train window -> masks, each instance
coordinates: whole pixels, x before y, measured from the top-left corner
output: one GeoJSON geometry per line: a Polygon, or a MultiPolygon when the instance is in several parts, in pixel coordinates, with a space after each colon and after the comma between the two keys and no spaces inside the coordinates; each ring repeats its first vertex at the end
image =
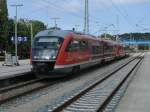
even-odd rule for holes
{"type": "Polygon", "coordinates": [[[98,48],[99,55],[100,54],[104,53],[103,52],[103,46],[100,42],[98,48]]]}
{"type": "Polygon", "coordinates": [[[39,38],[38,40],[39,44],[41,42],[58,42],[58,38],[39,38]]]}
{"type": "Polygon", "coordinates": [[[54,37],[37,37],[39,38],[35,38],[33,45],[33,59],[40,59],[45,60],[49,60],[53,59],[52,60],[56,59],[56,57],[60,48],[60,47],[62,44],[63,40],[62,38],[54,37]]]}
{"type": "Polygon", "coordinates": [[[83,50],[87,50],[88,48],[88,42],[86,41],[80,41],[80,49],[83,50]]]}
{"type": "Polygon", "coordinates": [[[92,48],[92,54],[99,54],[103,53],[103,47],[101,43],[95,43],[95,46],[93,43],[92,48]]]}
{"type": "Polygon", "coordinates": [[[42,47],[47,48],[58,48],[57,45],[60,44],[61,45],[63,41],[63,39],[56,37],[39,37],[35,39],[34,43],[34,47],[39,47],[44,48],[42,47]]]}
{"type": "Polygon", "coordinates": [[[104,48],[104,50],[106,53],[113,52],[113,46],[111,45],[105,45],[104,48]]]}
{"type": "Polygon", "coordinates": [[[75,40],[71,40],[73,41],[70,41],[66,49],[67,52],[70,52],[79,51],[80,49],[79,41],[75,40]]]}
{"type": "Polygon", "coordinates": [[[80,43],[79,45],[80,42],[76,40],[74,40],[73,43],[73,50],[75,51],[79,51],[80,49],[80,43]]]}
{"type": "Polygon", "coordinates": [[[95,54],[99,54],[100,52],[100,46],[92,46],[92,53],[95,54]]]}
{"type": "Polygon", "coordinates": [[[73,48],[72,43],[72,42],[71,40],[67,46],[66,50],[64,51],[71,52],[72,52],[72,46],[73,48]]]}

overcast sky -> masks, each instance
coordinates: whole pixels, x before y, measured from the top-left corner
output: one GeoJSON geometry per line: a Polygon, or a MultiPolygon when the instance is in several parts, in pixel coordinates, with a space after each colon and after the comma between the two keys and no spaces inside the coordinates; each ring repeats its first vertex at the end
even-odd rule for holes
{"type": "MultiPolygon", "coordinates": [[[[117,24],[118,22],[119,26],[119,33],[138,32],[149,32],[150,30],[150,0],[89,0],[89,11],[90,29],[90,33],[93,34],[97,35],[101,33],[103,33],[107,26],[107,32],[113,34],[117,33],[116,29],[118,29],[117,24]]],[[[79,31],[83,31],[84,15],[84,0],[7,0],[8,2],[9,17],[14,18],[15,14],[15,9],[9,5],[14,4],[23,4],[23,7],[18,8],[18,18],[26,18],[38,20],[42,21],[50,27],[54,26],[54,21],[50,18],[57,17],[61,18],[58,22],[58,26],[62,28],[63,29],[71,29],[76,26],[74,25],[79,25],[78,28],[79,31]]]]}

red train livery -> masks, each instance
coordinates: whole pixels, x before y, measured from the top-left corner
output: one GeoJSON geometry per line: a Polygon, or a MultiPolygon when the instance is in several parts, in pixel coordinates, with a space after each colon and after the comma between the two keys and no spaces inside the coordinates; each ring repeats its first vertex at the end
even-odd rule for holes
{"type": "Polygon", "coordinates": [[[122,57],[125,56],[125,53],[123,45],[117,43],[109,40],[103,40],[90,35],[86,35],[81,33],[79,33],[72,31],[60,30],[54,29],[56,30],[45,30],[40,32],[36,35],[32,44],[31,63],[32,61],[33,71],[36,75],[44,77],[60,77],[72,72],[75,73],[81,69],[89,67],[94,65],[99,64],[103,61],[109,61],[114,59],[118,57],[122,57]]]}

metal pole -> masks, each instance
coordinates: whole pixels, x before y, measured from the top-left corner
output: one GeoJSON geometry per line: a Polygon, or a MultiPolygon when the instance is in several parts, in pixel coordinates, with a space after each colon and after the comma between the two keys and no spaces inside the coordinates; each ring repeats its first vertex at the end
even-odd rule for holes
{"type": "Polygon", "coordinates": [[[56,19],[54,20],[55,26],[56,28],[57,26],[56,19]]]}
{"type": "Polygon", "coordinates": [[[89,32],[89,5],[88,0],[87,1],[87,35],[89,32]]]}
{"type": "Polygon", "coordinates": [[[78,27],[81,25],[75,25],[75,31],[78,31],[78,27]]]}
{"type": "Polygon", "coordinates": [[[116,40],[118,42],[119,42],[118,39],[119,27],[119,16],[117,14],[116,18],[116,22],[117,26],[116,30],[117,28],[116,40]]]}
{"type": "Polygon", "coordinates": [[[53,17],[55,18],[50,18],[54,20],[54,27],[57,28],[57,20],[61,19],[57,17],[53,17]]]}
{"type": "Polygon", "coordinates": [[[85,9],[84,22],[84,33],[87,34],[89,33],[89,13],[88,8],[89,10],[88,5],[88,0],[85,0],[85,9]]]}
{"type": "Polygon", "coordinates": [[[104,38],[105,40],[107,37],[107,28],[109,27],[105,27],[104,38]]]}
{"type": "Polygon", "coordinates": [[[16,5],[16,10],[15,23],[15,50],[16,62],[18,65],[18,57],[17,53],[18,53],[17,47],[18,43],[17,32],[17,7],[16,5]]]}
{"type": "Polygon", "coordinates": [[[17,33],[17,8],[23,6],[22,4],[13,4],[15,5],[10,5],[16,8],[16,12],[15,21],[15,53],[16,61],[16,65],[19,65],[18,58],[18,53],[17,46],[18,42],[17,33]]]}
{"type": "Polygon", "coordinates": [[[129,47],[131,48],[131,43],[132,33],[130,33],[129,42],[130,43],[129,47]]]}
{"type": "Polygon", "coordinates": [[[31,21],[30,25],[31,31],[31,47],[32,47],[33,35],[33,26],[31,21]]]}
{"type": "Polygon", "coordinates": [[[2,11],[0,8],[0,13],[2,11]]]}
{"type": "Polygon", "coordinates": [[[104,34],[104,39],[106,39],[106,31],[104,34]]]}

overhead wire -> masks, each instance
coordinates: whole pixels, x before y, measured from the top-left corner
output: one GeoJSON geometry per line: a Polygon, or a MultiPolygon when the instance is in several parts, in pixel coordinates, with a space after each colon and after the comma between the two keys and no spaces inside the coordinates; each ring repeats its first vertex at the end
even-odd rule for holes
{"type": "Polygon", "coordinates": [[[64,7],[57,5],[55,3],[45,0],[41,0],[43,1],[54,7],[56,9],[60,11],[66,11],[66,13],[68,13],[72,15],[81,19],[80,17],[82,16],[73,12],[69,12],[71,11],[65,9],[64,7]]]}
{"type": "Polygon", "coordinates": [[[125,16],[119,8],[114,2],[113,0],[110,0],[113,6],[116,10],[116,11],[120,12],[119,13],[130,26],[134,29],[136,27],[128,20],[127,16],[125,16]]]}
{"type": "MultiPolygon", "coordinates": [[[[74,16],[80,19],[80,20],[84,20],[82,15],[80,15],[74,12],[69,12],[71,11],[67,10],[63,7],[59,5],[57,5],[54,3],[50,1],[44,0],[43,1],[56,8],[57,10],[62,11],[62,10],[69,14],[74,16]]],[[[97,20],[93,20],[93,18],[91,19],[89,15],[90,24],[93,23],[91,24],[95,24],[97,20]]],[[[65,4],[67,4],[68,1],[66,0],[62,1],[67,3],[65,4]]],[[[83,12],[83,11],[82,10],[82,12],[83,12]]]]}
{"type": "Polygon", "coordinates": [[[121,8],[123,12],[124,12],[126,16],[130,16],[129,15],[126,9],[125,5],[123,5],[121,0],[118,0],[121,5],[122,3],[121,8]]]}

